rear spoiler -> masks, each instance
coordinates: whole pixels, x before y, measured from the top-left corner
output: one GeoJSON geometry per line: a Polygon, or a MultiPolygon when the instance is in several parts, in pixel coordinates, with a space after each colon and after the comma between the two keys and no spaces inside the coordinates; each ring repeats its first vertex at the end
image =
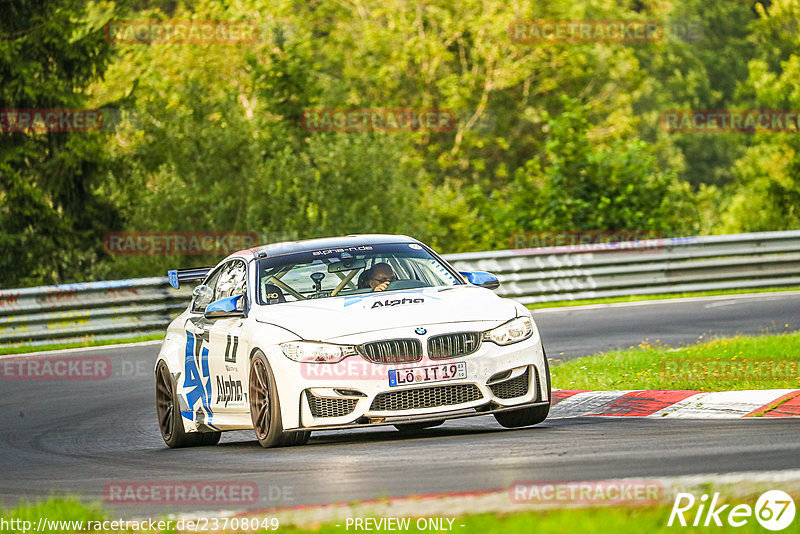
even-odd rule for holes
{"type": "Polygon", "coordinates": [[[171,286],[176,289],[180,289],[180,283],[186,281],[203,280],[214,267],[197,267],[199,268],[177,269],[168,271],[168,279],[171,286]]]}

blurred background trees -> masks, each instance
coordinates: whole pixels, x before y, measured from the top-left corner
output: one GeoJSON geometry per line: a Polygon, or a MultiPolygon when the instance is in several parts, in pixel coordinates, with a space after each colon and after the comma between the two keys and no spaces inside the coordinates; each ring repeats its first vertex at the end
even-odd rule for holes
{"type": "Polygon", "coordinates": [[[800,148],[797,133],[667,133],[658,126],[661,111],[673,109],[800,109],[800,0],[705,2],[698,0],[556,0],[545,3],[500,0],[343,2],[122,0],[115,2],[53,0],[35,3],[7,1],[0,27],[0,102],[3,108],[105,107],[125,110],[124,119],[111,131],[88,133],[0,133],[0,283],[2,287],[162,274],[166,268],[212,263],[219,257],[110,256],[102,250],[102,235],[109,231],[254,231],[268,241],[371,232],[408,233],[445,252],[508,248],[510,233],[537,230],[652,230],[677,235],[800,228],[800,148]],[[301,125],[302,111],[311,108],[411,108],[452,110],[459,119],[454,130],[441,132],[308,132],[301,125]],[[663,21],[665,37],[656,43],[513,43],[507,30],[514,21],[536,19],[631,19],[663,21]],[[248,22],[260,29],[257,42],[232,44],[110,43],[103,35],[103,25],[112,20],[172,20],[248,22]]]}

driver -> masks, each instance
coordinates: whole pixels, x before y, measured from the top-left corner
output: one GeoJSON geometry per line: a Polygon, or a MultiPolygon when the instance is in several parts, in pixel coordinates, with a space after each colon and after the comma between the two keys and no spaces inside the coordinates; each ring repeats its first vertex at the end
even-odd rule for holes
{"type": "Polygon", "coordinates": [[[391,282],[396,280],[397,278],[391,266],[387,263],[377,263],[363,273],[365,283],[364,287],[371,287],[373,291],[384,291],[391,282]]]}

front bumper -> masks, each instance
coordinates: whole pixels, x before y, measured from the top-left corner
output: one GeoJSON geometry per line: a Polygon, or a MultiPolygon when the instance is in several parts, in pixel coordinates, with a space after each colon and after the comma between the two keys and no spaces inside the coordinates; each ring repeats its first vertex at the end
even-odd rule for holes
{"type": "Polygon", "coordinates": [[[292,362],[299,377],[280,392],[282,399],[293,399],[298,409],[296,423],[284,425],[287,430],[349,428],[375,425],[413,423],[474,416],[548,404],[548,379],[540,338],[535,334],[527,340],[505,347],[485,341],[477,351],[469,355],[443,360],[431,360],[425,352],[421,361],[403,364],[376,364],[359,357],[350,357],[337,364],[301,364],[292,362]],[[465,362],[467,378],[423,383],[406,387],[389,385],[388,370],[449,364],[465,362]]]}
{"type": "Polygon", "coordinates": [[[550,400],[519,404],[511,406],[504,406],[490,402],[479,407],[440,412],[436,414],[412,416],[396,416],[374,417],[366,416],[348,424],[318,424],[305,428],[317,430],[332,430],[353,428],[358,427],[433,422],[444,420],[463,418],[517,410],[522,408],[526,408],[550,405],[550,400]]]}

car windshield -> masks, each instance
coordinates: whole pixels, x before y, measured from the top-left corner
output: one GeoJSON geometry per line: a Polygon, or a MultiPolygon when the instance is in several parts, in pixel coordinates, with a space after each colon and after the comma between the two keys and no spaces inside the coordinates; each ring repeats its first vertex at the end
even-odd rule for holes
{"type": "Polygon", "coordinates": [[[462,283],[451,271],[419,244],[405,243],[333,248],[282,255],[258,260],[258,270],[259,304],[276,304],[300,300],[325,298],[374,292],[377,285],[388,291],[417,288],[458,285],[462,283]]]}

